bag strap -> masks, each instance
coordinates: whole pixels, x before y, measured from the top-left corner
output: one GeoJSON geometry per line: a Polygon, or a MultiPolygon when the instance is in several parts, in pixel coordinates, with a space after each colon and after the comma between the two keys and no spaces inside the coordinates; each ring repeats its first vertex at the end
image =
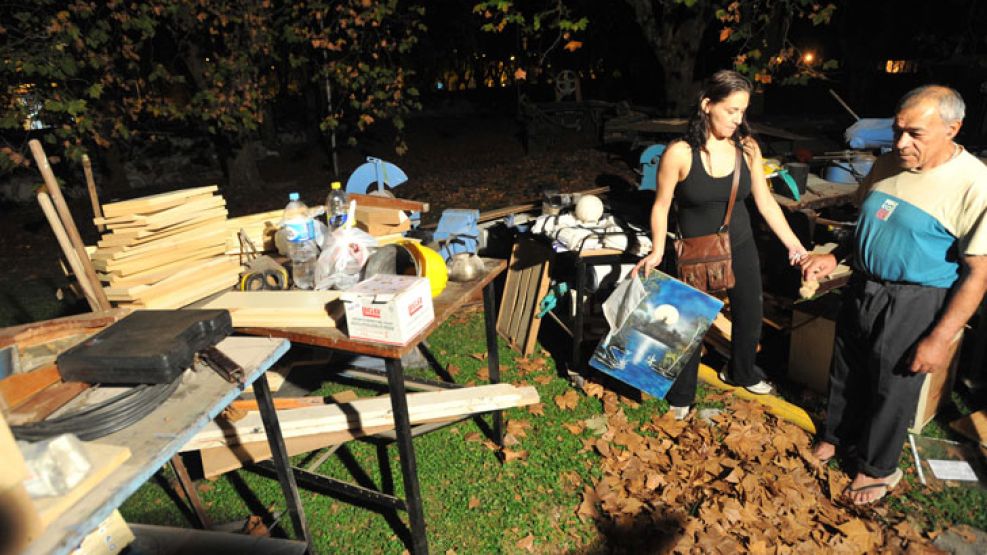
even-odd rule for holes
{"type": "Polygon", "coordinates": [[[743,161],[742,153],[742,149],[738,144],[735,168],[733,172],[731,190],[727,208],[722,226],[720,228],[719,232],[722,232],[728,229],[736,199],[736,195],[739,187],[739,181],[741,170],[741,165],[743,161]]]}

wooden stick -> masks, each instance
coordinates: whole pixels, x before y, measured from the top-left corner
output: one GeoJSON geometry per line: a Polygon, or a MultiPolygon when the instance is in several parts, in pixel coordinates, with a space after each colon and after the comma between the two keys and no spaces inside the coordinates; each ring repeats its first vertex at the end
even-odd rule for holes
{"type": "MultiPolygon", "coordinates": [[[[32,139],[29,144],[31,150],[62,223],[84,269],[84,276],[91,284],[98,285],[99,281],[84,246],[83,242],[57,182],[41,144],[37,139],[32,139]]],[[[111,306],[102,288],[97,286],[93,292],[100,310],[109,310],[111,306]]]]}
{"type": "MultiPolygon", "coordinates": [[[[95,183],[90,159],[87,154],[82,154],[82,160],[84,172],[90,199],[94,214],[94,218],[102,218],[102,212],[95,183]]],[[[104,225],[96,224],[97,229],[101,234],[106,229],[104,225]]]]}
{"type": "Polygon", "coordinates": [[[98,298],[94,292],[94,286],[102,288],[98,281],[95,285],[87,280],[85,270],[67,235],[50,197],[44,190],[38,190],[37,195],[38,201],[63,252],[64,256],[77,280],[84,295],[93,312],[101,310],[98,298]]]}
{"type": "Polygon", "coordinates": [[[348,193],[348,198],[352,200],[356,200],[358,206],[384,208],[413,211],[429,212],[429,204],[417,201],[373,195],[368,195],[353,193],[348,193]]]}
{"type": "Polygon", "coordinates": [[[0,395],[7,407],[15,408],[42,390],[60,381],[61,377],[55,364],[50,364],[41,368],[10,376],[0,380],[0,395]]]}

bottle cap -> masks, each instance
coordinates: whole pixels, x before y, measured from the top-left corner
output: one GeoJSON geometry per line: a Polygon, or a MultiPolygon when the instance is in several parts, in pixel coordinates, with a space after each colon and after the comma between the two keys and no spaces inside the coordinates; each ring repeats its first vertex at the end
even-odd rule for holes
{"type": "Polygon", "coordinates": [[[289,201],[298,201],[299,199],[299,195],[297,192],[293,192],[289,194],[289,201]]]}
{"type": "Polygon", "coordinates": [[[331,184],[331,188],[332,190],[336,190],[341,189],[341,182],[337,181],[333,181],[331,184]]]}

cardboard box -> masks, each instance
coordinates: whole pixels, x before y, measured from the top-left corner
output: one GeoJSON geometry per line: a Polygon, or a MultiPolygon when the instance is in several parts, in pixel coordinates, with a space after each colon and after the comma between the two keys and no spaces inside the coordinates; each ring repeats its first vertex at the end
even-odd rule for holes
{"type": "MultiPolygon", "coordinates": [[[[836,320],[839,309],[839,296],[825,295],[817,299],[799,304],[793,311],[788,374],[788,378],[823,396],[828,395],[828,384],[836,330],[836,320]]],[[[935,417],[940,407],[949,401],[957,371],[962,338],[955,341],[950,348],[951,362],[947,371],[926,375],[909,431],[918,434],[935,417]]]]}
{"type": "Polygon", "coordinates": [[[434,319],[431,291],[428,280],[422,277],[378,274],[341,293],[340,299],[344,302],[348,335],[352,338],[395,345],[404,345],[429,325],[434,319]]]}

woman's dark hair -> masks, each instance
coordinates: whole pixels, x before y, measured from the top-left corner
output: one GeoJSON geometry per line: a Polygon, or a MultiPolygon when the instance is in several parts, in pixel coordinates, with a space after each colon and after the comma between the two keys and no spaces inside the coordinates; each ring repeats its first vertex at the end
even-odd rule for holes
{"type": "MultiPolygon", "coordinates": [[[[752,86],[749,80],[742,75],[732,70],[719,70],[705,81],[699,94],[695,110],[689,121],[685,140],[692,148],[705,150],[705,146],[710,130],[709,116],[702,110],[702,100],[707,99],[713,104],[721,102],[733,93],[740,91],[752,93],[752,86]]],[[[742,144],[742,140],[752,135],[745,113],[743,118],[736,130],[733,137],[737,144],[742,144]]]]}

